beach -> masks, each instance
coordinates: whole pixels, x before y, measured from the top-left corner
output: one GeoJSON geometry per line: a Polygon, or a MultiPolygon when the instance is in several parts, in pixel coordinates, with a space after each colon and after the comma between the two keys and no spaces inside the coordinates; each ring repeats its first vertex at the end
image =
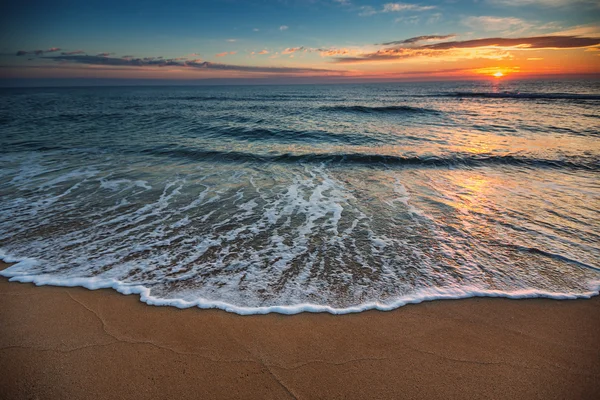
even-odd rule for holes
{"type": "Polygon", "coordinates": [[[1,397],[5,399],[40,399],[261,398],[336,399],[340,398],[517,399],[593,399],[600,394],[600,298],[565,301],[542,299],[515,300],[484,298],[429,302],[405,306],[390,312],[370,311],[342,316],[304,313],[292,316],[277,314],[242,316],[222,311],[149,306],[140,302],[138,295],[124,296],[113,291],[44,286],[9,282],[4,277],[0,282],[1,397]]]}

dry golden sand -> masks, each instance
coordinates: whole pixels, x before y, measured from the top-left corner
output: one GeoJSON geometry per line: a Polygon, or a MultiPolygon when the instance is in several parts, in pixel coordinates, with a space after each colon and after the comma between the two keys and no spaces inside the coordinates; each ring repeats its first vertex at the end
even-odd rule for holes
{"type": "Polygon", "coordinates": [[[124,296],[109,290],[90,291],[80,288],[36,287],[0,279],[0,399],[208,399],[212,398],[393,399],[595,399],[600,398],[600,299],[568,301],[491,299],[487,298],[432,302],[406,306],[391,312],[370,312],[341,316],[322,314],[240,316],[220,311],[146,306],[135,296],[124,296]]]}

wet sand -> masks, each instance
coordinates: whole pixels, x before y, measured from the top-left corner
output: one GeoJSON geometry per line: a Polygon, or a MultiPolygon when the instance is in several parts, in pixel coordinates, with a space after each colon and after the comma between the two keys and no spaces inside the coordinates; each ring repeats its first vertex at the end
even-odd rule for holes
{"type": "Polygon", "coordinates": [[[240,316],[221,311],[147,306],[136,296],[125,296],[109,290],[89,291],[81,288],[37,287],[31,284],[11,283],[0,277],[0,399],[187,399],[236,398],[285,399],[359,399],[587,399],[600,398],[600,299],[561,301],[543,299],[517,300],[483,298],[449,301],[438,301],[406,306],[391,312],[372,311],[342,316],[323,314],[240,316]]]}

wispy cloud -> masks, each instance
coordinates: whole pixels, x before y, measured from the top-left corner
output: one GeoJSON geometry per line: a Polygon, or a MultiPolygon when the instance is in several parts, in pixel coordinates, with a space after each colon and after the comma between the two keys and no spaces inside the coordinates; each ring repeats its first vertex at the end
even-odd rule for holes
{"type": "Polygon", "coordinates": [[[380,45],[387,46],[394,45],[411,44],[415,44],[426,41],[440,41],[454,38],[457,36],[454,34],[447,35],[426,35],[414,37],[407,39],[389,42],[383,43],[380,45]]]}
{"type": "Polygon", "coordinates": [[[419,12],[432,10],[438,7],[430,5],[424,5],[409,3],[397,2],[395,3],[388,3],[384,4],[381,8],[377,9],[372,6],[364,6],[358,7],[359,12],[359,16],[371,16],[375,14],[382,13],[386,13],[413,12],[419,12]]]}
{"type": "Polygon", "coordinates": [[[476,30],[484,31],[488,32],[493,31],[505,31],[516,28],[526,29],[532,27],[533,25],[519,18],[513,17],[478,16],[470,16],[462,19],[462,24],[476,30]]]}
{"type": "Polygon", "coordinates": [[[289,29],[289,27],[285,25],[283,25],[279,27],[280,32],[281,31],[285,31],[289,29]]]}
{"type": "Polygon", "coordinates": [[[229,51],[231,52],[225,52],[219,53],[214,56],[218,57],[222,57],[230,55],[234,55],[238,52],[234,51],[229,51]]]}
{"type": "Polygon", "coordinates": [[[441,43],[424,46],[425,48],[438,49],[481,47],[491,46],[492,47],[507,47],[525,49],[553,49],[582,48],[600,45],[600,38],[569,36],[537,36],[535,37],[511,38],[490,38],[448,42],[441,43]]]}
{"type": "Polygon", "coordinates": [[[325,69],[296,67],[236,65],[219,63],[205,62],[197,60],[189,61],[185,61],[178,59],[167,59],[159,57],[132,58],[128,59],[119,57],[102,57],[91,55],[61,55],[57,56],[46,56],[44,58],[58,62],[88,65],[120,67],[171,67],[190,68],[200,70],[210,70],[233,71],[255,73],[286,74],[309,74],[314,73],[323,74],[323,73],[340,75],[345,73],[344,71],[325,69]]]}
{"type": "Polygon", "coordinates": [[[40,56],[46,53],[50,53],[57,52],[61,50],[61,48],[56,47],[52,47],[46,50],[36,50],[30,51],[18,50],[16,54],[17,56],[32,55],[40,56]]]}
{"type": "Polygon", "coordinates": [[[417,4],[403,3],[388,3],[384,4],[382,12],[392,12],[415,11],[424,11],[431,10],[437,8],[434,6],[422,6],[417,4]]]}
{"type": "Polygon", "coordinates": [[[313,49],[313,51],[319,52],[320,56],[325,57],[340,56],[344,56],[355,55],[360,54],[360,51],[356,49],[344,48],[333,48],[331,49],[313,49]]]}
{"type": "Polygon", "coordinates": [[[360,11],[358,15],[361,16],[369,16],[379,13],[371,6],[362,6],[358,8],[360,11]]]}
{"type": "Polygon", "coordinates": [[[489,38],[460,41],[445,42],[416,46],[410,46],[412,40],[418,41],[420,37],[398,41],[386,42],[395,46],[387,47],[374,52],[361,54],[355,57],[338,57],[333,60],[337,63],[356,63],[398,60],[417,57],[437,57],[448,56],[470,58],[484,58],[497,59],[510,58],[511,56],[508,50],[568,49],[579,48],[588,48],[600,46],[600,38],[569,36],[537,36],[535,37],[511,38],[489,38]]]}
{"type": "Polygon", "coordinates": [[[488,3],[505,6],[521,7],[524,6],[531,6],[533,5],[545,7],[561,7],[577,5],[584,4],[588,4],[598,6],[597,0],[487,0],[488,3]]]}
{"type": "Polygon", "coordinates": [[[307,49],[303,46],[299,46],[301,47],[297,47],[287,48],[282,51],[282,54],[293,54],[293,53],[305,50],[307,49]]]}
{"type": "Polygon", "coordinates": [[[418,24],[419,23],[421,19],[419,16],[415,15],[411,16],[407,16],[399,17],[394,20],[397,23],[416,24],[418,24]]]}
{"type": "Polygon", "coordinates": [[[60,53],[63,55],[70,55],[85,54],[85,51],[81,50],[76,50],[72,51],[64,52],[60,53]]]}

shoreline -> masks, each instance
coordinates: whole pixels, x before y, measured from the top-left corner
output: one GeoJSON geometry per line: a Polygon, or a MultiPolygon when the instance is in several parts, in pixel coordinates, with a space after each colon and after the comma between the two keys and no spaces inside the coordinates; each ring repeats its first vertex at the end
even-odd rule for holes
{"type": "Polygon", "coordinates": [[[148,288],[140,285],[136,286],[123,285],[118,281],[107,279],[102,280],[86,278],[71,279],[67,284],[64,280],[55,278],[35,275],[11,276],[2,275],[2,271],[19,262],[12,262],[13,258],[0,252],[0,277],[18,283],[32,284],[36,286],[49,286],[70,288],[78,287],[90,290],[112,290],[123,295],[134,295],[143,303],[150,306],[165,306],[181,309],[196,308],[204,310],[219,310],[243,316],[252,315],[265,315],[273,313],[284,315],[296,315],[306,313],[326,313],[334,315],[343,315],[361,313],[367,311],[378,311],[385,312],[392,311],[405,306],[440,300],[459,300],[475,298],[534,299],[568,300],[589,299],[600,295],[600,281],[593,281],[588,292],[577,294],[561,293],[538,291],[531,289],[512,292],[505,292],[498,290],[483,290],[473,287],[463,287],[460,292],[455,289],[431,288],[397,299],[389,303],[364,303],[344,308],[337,308],[329,306],[309,303],[279,306],[246,307],[220,301],[208,300],[203,298],[191,301],[176,298],[168,299],[152,296],[148,288]]]}
{"type": "Polygon", "coordinates": [[[139,301],[139,296],[125,296],[111,289],[94,290],[15,283],[3,277],[0,281],[0,339],[1,361],[0,396],[7,399],[46,398],[110,399],[115,398],[418,398],[516,398],[575,399],[596,398],[600,393],[600,297],[577,300],[478,298],[424,302],[384,312],[374,310],[353,314],[304,313],[293,315],[272,314],[242,316],[220,310],[183,309],[149,306],[139,301]]]}

